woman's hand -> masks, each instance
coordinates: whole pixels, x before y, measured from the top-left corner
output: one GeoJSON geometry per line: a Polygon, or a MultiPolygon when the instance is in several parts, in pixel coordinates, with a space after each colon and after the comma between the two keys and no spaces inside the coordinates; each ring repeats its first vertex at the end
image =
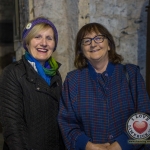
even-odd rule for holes
{"type": "Polygon", "coordinates": [[[118,142],[115,142],[113,143],[107,147],[108,149],[109,150],[122,150],[122,149],[119,144],[118,142]]]}
{"type": "Polygon", "coordinates": [[[108,150],[108,148],[107,147],[111,145],[109,143],[99,144],[95,144],[91,142],[88,142],[86,146],[85,150],[108,150]]]}

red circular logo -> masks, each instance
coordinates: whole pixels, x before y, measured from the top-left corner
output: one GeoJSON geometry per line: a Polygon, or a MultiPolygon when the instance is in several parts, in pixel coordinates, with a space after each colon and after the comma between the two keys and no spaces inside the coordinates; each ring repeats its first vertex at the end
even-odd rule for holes
{"type": "Polygon", "coordinates": [[[150,116],[144,113],[136,113],[132,115],[128,120],[126,125],[126,129],[131,138],[136,139],[147,139],[150,135],[150,116]]]}

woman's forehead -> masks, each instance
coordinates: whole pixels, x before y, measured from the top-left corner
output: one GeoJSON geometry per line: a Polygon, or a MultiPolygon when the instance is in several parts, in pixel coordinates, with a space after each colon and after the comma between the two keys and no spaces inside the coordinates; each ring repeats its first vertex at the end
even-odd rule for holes
{"type": "Polygon", "coordinates": [[[84,37],[91,36],[89,35],[96,34],[97,35],[102,34],[98,31],[91,30],[89,33],[89,31],[85,32],[86,33],[82,36],[84,37]]]}
{"type": "Polygon", "coordinates": [[[90,26],[86,28],[85,28],[84,32],[85,30],[85,34],[83,35],[89,34],[93,32],[98,33],[100,32],[100,28],[99,30],[97,26],[90,26]]]}

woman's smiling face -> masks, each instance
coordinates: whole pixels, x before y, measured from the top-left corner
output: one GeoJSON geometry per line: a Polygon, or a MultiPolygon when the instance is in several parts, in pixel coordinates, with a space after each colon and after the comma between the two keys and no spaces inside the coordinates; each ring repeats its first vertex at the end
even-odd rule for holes
{"type": "MultiPolygon", "coordinates": [[[[91,44],[87,45],[81,45],[81,48],[84,55],[92,64],[94,64],[101,61],[101,62],[104,61],[108,60],[109,59],[108,56],[108,52],[110,49],[108,42],[108,39],[106,38],[104,38],[104,41],[100,43],[96,43],[94,40],[94,38],[91,42],[91,44]]],[[[98,34],[94,32],[92,32],[88,34],[83,38],[93,38],[97,36],[97,35],[101,35],[103,34],[99,33],[98,34]]]]}
{"type": "Polygon", "coordinates": [[[49,28],[43,29],[40,31],[30,40],[28,46],[27,44],[28,51],[29,53],[43,65],[44,65],[47,60],[49,59],[52,54],[54,50],[55,44],[54,33],[52,28],[50,26],[49,28]]]}

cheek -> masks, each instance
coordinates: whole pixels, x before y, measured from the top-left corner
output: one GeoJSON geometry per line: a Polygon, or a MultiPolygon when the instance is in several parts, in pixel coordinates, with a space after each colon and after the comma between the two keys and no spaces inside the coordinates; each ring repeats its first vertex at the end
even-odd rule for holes
{"type": "Polygon", "coordinates": [[[85,46],[81,46],[81,52],[85,53],[87,50],[85,46]]]}
{"type": "Polygon", "coordinates": [[[31,42],[30,40],[28,45],[27,43],[27,47],[29,52],[34,51],[34,49],[35,49],[37,44],[35,40],[31,40],[31,42]]]}
{"type": "Polygon", "coordinates": [[[32,38],[29,42],[29,45],[33,47],[39,44],[40,42],[40,40],[37,40],[33,38],[33,40],[32,38]]]}
{"type": "Polygon", "coordinates": [[[110,45],[108,40],[106,42],[108,52],[110,49],[110,45]]]}
{"type": "Polygon", "coordinates": [[[86,47],[82,46],[81,49],[81,54],[82,52],[83,56],[88,57],[90,55],[89,51],[89,47],[87,45],[86,47]]]}
{"type": "Polygon", "coordinates": [[[55,42],[49,42],[48,45],[50,49],[54,49],[55,45],[55,42]]]}
{"type": "Polygon", "coordinates": [[[53,49],[55,46],[55,41],[52,45],[53,49]]]}
{"type": "Polygon", "coordinates": [[[53,47],[55,47],[55,40],[52,44],[53,47]]]}

